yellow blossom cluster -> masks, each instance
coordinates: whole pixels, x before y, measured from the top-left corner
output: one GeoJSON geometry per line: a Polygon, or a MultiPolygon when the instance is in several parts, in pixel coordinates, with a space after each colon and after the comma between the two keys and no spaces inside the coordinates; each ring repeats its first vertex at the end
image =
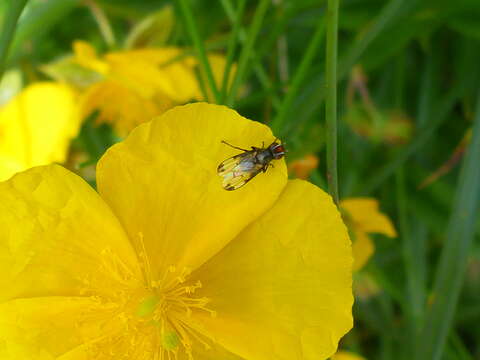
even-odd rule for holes
{"type": "MultiPolygon", "coordinates": [[[[188,55],[180,48],[175,47],[149,48],[112,52],[101,57],[97,55],[94,48],[89,44],[83,41],[76,41],[73,46],[75,55],[74,60],[83,67],[99,74],[99,81],[95,81],[84,91],[81,101],[82,116],[85,117],[98,110],[98,121],[112,123],[120,135],[124,136],[137,125],[150,120],[175,105],[185,103],[191,100],[205,100],[197,77],[203,74],[196,74],[198,62],[194,56],[188,55]]],[[[222,83],[225,59],[222,55],[210,54],[209,59],[215,80],[219,86],[222,83]]]]}

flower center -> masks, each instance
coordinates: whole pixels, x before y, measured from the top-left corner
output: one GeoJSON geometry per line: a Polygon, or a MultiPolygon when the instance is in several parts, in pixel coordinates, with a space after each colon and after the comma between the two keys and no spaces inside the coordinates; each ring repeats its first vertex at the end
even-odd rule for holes
{"type": "Polygon", "coordinates": [[[159,346],[156,359],[177,359],[180,351],[184,351],[189,359],[193,359],[192,346],[195,341],[209,350],[209,338],[200,326],[192,321],[191,316],[194,311],[206,311],[212,316],[216,316],[216,312],[206,307],[210,300],[205,297],[195,297],[195,291],[203,286],[201,282],[189,283],[186,278],[190,275],[190,269],[184,268],[178,272],[176,266],[170,266],[166,273],[161,281],[152,281],[149,285],[149,294],[141,298],[135,309],[135,315],[143,320],[150,326],[154,327],[159,346]]]}
{"type": "MultiPolygon", "coordinates": [[[[195,292],[202,287],[201,282],[189,279],[191,270],[170,265],[159,278],[155,278],[152,273],[149,260],[144,247],[143,236],[139,234],[141,249],[138,253],[143,275],[141,280],[109,249],[102,252],[102,262],[97,276],[107,273],[109,278],[115,280],[110,286],[114,291],[105,292],[105,296],[91,296],[98,304],[81,314],[76,325],[85,336],[84,344],[89,351],[91,357],[99,360],[114,359],[130,359],[175,360],[181,358],[193,359],[192,346],[203,346],[208,350],[212,341],[201,325],[194,321],[192,314],[199,311],[208,313],[214,318],[217,313],[206,306],[211,300],[205,297],[196,296],[195,292]],[[137,285],[143,283],[142,288],[137,285]]],[[[82,279],[85,286],[85,294],[102,294],[102,290],[92,284],[101,282],[97,278],[82,279]]]]}

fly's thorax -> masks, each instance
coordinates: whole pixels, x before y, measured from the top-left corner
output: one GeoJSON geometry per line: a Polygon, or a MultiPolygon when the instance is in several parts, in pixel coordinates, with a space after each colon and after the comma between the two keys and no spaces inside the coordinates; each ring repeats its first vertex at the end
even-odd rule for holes
{"type": "Polygon", "coordinates": [[[256,155],[257,164],[258,163],[264,165],[269,163],[273,160],[274,156],[274,155],[270,149],[268,147],[267,149],[259,150],[256,155]]]}

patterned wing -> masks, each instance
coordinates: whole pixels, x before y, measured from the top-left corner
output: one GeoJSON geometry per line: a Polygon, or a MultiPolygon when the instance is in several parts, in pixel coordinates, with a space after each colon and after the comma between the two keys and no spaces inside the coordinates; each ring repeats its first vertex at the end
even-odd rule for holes
{"type": "Polygon", "coordinates": [[[222,184],[225,189],[230,191],[238,189],[244,185],[254,177],[262,170],[263,166],[255,162],[255,151],[248,151],[227,159],[220,164],[217,169],[217,172],[219,176],[223,177],[223,182],[222,184]]]}

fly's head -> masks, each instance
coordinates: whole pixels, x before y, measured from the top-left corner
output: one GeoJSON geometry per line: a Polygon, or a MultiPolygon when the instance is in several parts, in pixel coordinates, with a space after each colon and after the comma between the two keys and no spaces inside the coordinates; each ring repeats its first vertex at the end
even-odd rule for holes
{"type": "Polygon", "coordinates": [[[270,151],[273,157],[273,159],[277,160],[280,159],[285,156],[286,152],[285,148],[283,143],[279,143],[276,139],[268,148],[270,151]]]}

